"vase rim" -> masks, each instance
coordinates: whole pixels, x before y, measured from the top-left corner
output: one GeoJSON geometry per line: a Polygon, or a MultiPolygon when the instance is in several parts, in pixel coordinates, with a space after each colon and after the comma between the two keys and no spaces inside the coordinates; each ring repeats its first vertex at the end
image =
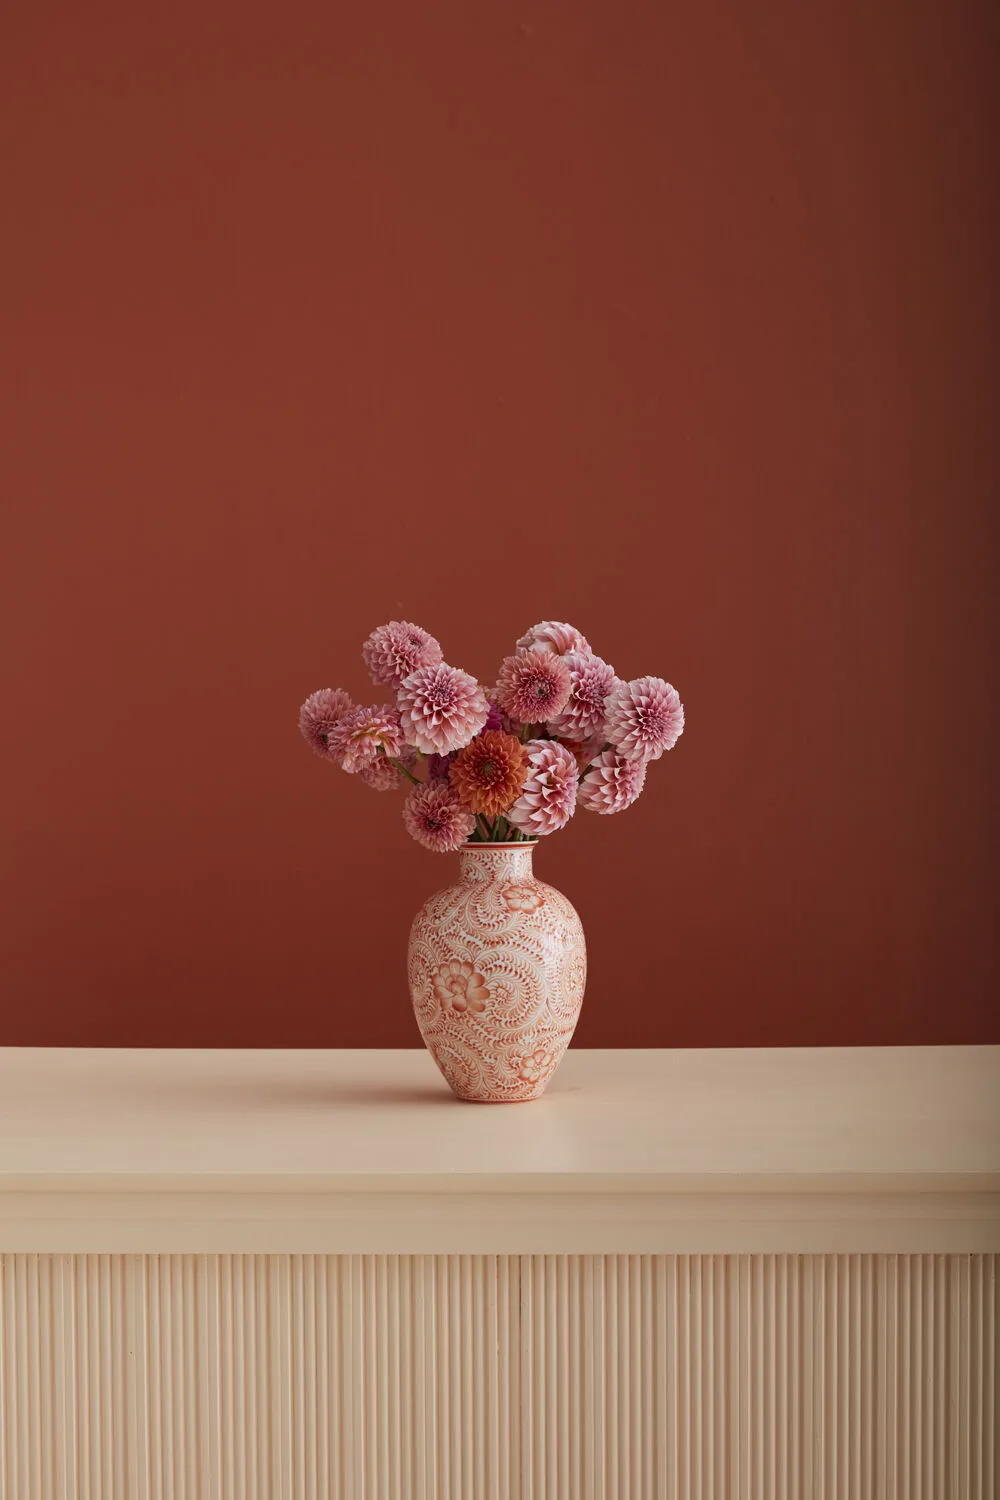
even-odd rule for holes
{"type": "Polygon", "coordinates": [[[536,838],[519,841],[492,842],[488,841],[478,842],[467,842],[460,847],[459,853],[476,852],[501,851],[533,849],[540,841],[536,838]]]}

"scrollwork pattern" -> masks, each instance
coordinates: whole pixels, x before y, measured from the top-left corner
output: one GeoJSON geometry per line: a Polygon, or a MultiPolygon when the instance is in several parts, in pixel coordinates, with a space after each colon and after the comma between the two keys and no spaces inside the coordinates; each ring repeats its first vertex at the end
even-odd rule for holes
{"type": "Polygon", "coordinates": [[[478,1102],[521,1102],[539,1097],[569,1044],[579,1015],[586,979],[586,952],[582,925],[571,903],[557,890],[534,879],[531,862],[534,845],[468,846],[461,852],[459,882],[431,896],[416,915],[410,933],[408,960],[410,990],[421,1035],[445,1079],[460,1098],[478,1102]]]}

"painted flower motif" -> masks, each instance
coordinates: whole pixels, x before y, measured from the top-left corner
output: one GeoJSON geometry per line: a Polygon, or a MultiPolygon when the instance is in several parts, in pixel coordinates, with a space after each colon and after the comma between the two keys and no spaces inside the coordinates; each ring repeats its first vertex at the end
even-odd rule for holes
{"type": "Polygon", "coordinates": [[[514,721],[524,724],[537,724],[549,721],[563,711],[569,698],[571,685],[570,671],[563,658],[548,652],[529,651],[506,657],[501,666],[496,691],[499,708],[514,721]]]}
{"type": "Polygon", "coordinates": [[[554,1054],[543,1049],[539,1049],[528,1056],[524,1056],[514,1059],[518,1078],[526,1083],[536,1083],[545,1079],[553,1072],[556,1065],[556,1059],[554,1054]]]}
{"type": "Polygon", "coordinates": [[[475,970],[472,964],[460,961],[450,961],[443,964],[434,975],[432,981],[434,997],[444,1009],[459,1013],[482,1013],[489,998],[489,992],[484,977],[475,970]]]}
{"type": "Polygon", "coordinates": [[[571,676],[570,694],[565,710],[550,721],[549,728],[553,736],[563,739],[582,741],[604,733],[606,700],[618,680],[611,666],[592,654],[573,653],[563,658],[571,676]]]}
{"type": "Polygon", "coordinates": [[[530,914],[542,907],[544,903],[544,897],[536,886],[524,884],[507,885],[502,894],[503,900],[510,911],[519,913],[530,914]]]}
{"type": "Polygon", "coordinates": [[[645,783],[647,767],[646,760],[624,758],[612,748],[601,753],[581,781],[578,794],[578,803],[588,811],[602,814],[614,814],[626,809],[639,797],[645,783]]]}
{"type": "Polygon", "coordinates": [[[515,649],[519,652],[546,652],[561,656],[572,653],[591,654],[591,648],[585,637],[571,625],[562,622],[544,621],[534,626],[517,641],[515,649]]]}
{"type": "Polygon", "coordinates": [[[403,682],[398,691],[398,702],[405,741],[423,753],[446,755],[463,747],[483,728],[487,720],[489,708],[484,690],[470,674],[442,663],[414,671],[403,682]]]}
{"type": "Polygon", "coordinates": [[[609,694],[606,703],[607,739],[624,757],[657,761],[665,751],[673,748],[684,729],[684,709],[676,689],[660,678],[646,676],[626,683],[619,681],[609,694]]]}
{"type": "Polygon", "coordinates": [[[533,739],[524,747],[527,755],[527,771],[521,795],[507,813],[509,822],[528,836],[546,836],[564,827],[575,811],[578,785],[578,769],[576,760],[568,749],[555,741],[533,739]]]}
{"type": "Polygon", "coordinates": [[[391,621],[373,631],[362,646],[362,656],[376,685],[388,685],[398,690],[405,678],[417,669],[436,666],[443,660],[442,648],[436,639],[420,627],[409,622],[391,621]]]}
{"type": "Polygon", "coordinates": [[[458,753],[449,771],[450,782],[463,804],[473,812],[495,817],[507,811],[517,800],[523,787],[527,764],[527,754],[518,739],[501,731],[485,730],[458,753]]]}
{"type": "Polygon", "coordinates": [[[354,708],[336,723],[329,737],[330,754],[337,758],[346,772],[355,773],[376,759],[381,749],[387,756],[396,757],[402,747],[402,734],[398,712],[391,704],[354,708]]]}
{"type": "Polygon", "coordinates": [[[350,697],[344,690],[327,688],[313,692],[302,705],[299,714],[299,729],[307,743],[322,758],[335,758],[330,755],[329,738],[332,731],[341,718],[355,707],[350,697]]]}
{"type": "Polygon", "coordinates": [[[446,853],[455,851],[463,845],[474,831],[476,826],[474,815],[462,805],[447,781],[424,782],[413,788],[403,806],[403,819],[405,828],[417,842],[433,852],[446,853]]]}
{"type": "MultiPolygon", "coordinates": [[[[376,791],[394,791],[406,784],[406,778],[393,762],[384,754],[377,755],[365,763],[358,772],[360,780],[376,791]]],[[[416,753],[404,746],[397,757],[401,764],[412,770],[416,763],[416,753]]]]}

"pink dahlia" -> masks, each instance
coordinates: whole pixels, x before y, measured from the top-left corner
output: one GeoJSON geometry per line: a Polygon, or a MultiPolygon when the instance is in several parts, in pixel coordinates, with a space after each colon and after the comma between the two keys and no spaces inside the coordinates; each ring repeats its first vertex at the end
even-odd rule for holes
{"type": "Polygon", "coordinates": [[[428,777],[432,780],[447,778],[450,767],[454,760],[457,751],[445,756],[431,754],[427,759],[428,777]]]}
{"type": "Polygon", "coordinates": [[[637,799],[645,783],[647,764],[646,760],[626,759],[612,748],[601,753],[581,781],[578,796],[579,804],[589,811],[601,814],[613,814],[626,809],[637,799]]]}
{"type": "Polygon", "coordinates": [[[554,718],[566,708],[571,686],[570,669],[562,657],[549,653],[530,651],[508,656],[501,665],[496,692],[499,708],[515,721],[524,724],[544,723],[554,718]]]}
{"type": "Polygon", "coordinates": [[[402,747],[402,735],[398,711],[390,705],[357,707],[339,720],[329,737],[330,753],[339,759],[344,770],[354,774],[373,761],[381,749],[388,756],[396,757],[402,747]]]}
{"type": "Polygon", "coordinates": [[[672,750],[684,728],[684,710],[677,691],[662,679],[648,676],[625,683],[619,681],[608,696],[606,704],[607,740],[625,757],[657,761],[665,750],[672,750]]]}
{"type": "Polygon", "coordinates": [[[409,622],[391,621],[372,632],[362,647],[362,655],[376,685],[390,685],[397,691],[405,678],[417,669],[436,666],[443,660],[442,648],[436,639],[420,627],[409,622]]]}
{"type": "Polygon", "coordinates": [[[571,625],[562,622],[544,621],[533,627],[516,642],[517,652],[551,653],[560,656],[572,653],[590,654],[591,648],[585,637],[571,625]]]}
{"type": "Polygon", "coordinates": [[[607,745],[607,740],[603,731],[585,740],[579,741],[563,739],[556,742],[564,745],[574,757],[580,776],[584,773],[607,745]]]}
{"type": "Polygon", "coordinates": [[[459,669],[441,664],[415,670],[404,681],[397,692],[404,739],[422,753],[446,755],[466,745],[484,726],[488,718],[489,708],[484,690],[472,676],[459,669]]]}
{"type": "Polygon", "coordinates": [[[571,682],[570,693],[565,709],[548,723],[551,733],[560,738],[582,741],[604,733],[605,703],[612,688],[618,680],[612,667],[593,654],[571,653],[563,659],[570,673],[571,682]]]}
{"type": "MultiPolygon", "coordinates": [[[[377,754],[363,765],[358,773],[360,779],[373,789],[379,791],[393,791],[399,789],[407,779],[393,762],[384,754],[377,754]]],[[[416,753],[404,746],[394,758],[411,770],[416,763],[416,753]]]]}
{"type": "Polygon", "coordinates": [[[526,745],[528,768],[521,796],[506,814],[508,821],[526,835],[545,836],[563,828],[575,811],[578,783],[578,771],[576,761],[570,750],[554,741],[531,740],[526,745]]]}
{"type": "Polygon", "coordinates": [[[329,740],[331,732],[342,717],[354,707],[351,697],[341,689],[323,689],[315,692],[302,704],[299,714],[299,729],[305,740],[316,753],[325,758],[330,758],[329,740]]]}
{"type": "Polygon", "coordinates": [[[502,730],[510,733],[509,721],[496,704],[495,693],[487,699],[488,711],[488,716],[484,727],[489,730],[502,730]]]}
{"type": "Polygon", "coordinates": [[[509,734],[519,737],[523,726],[521,721],[517,720],[499,708],[497,700],[498,688],[494,687],[488,696],[489,714],[486,725],[486,729],[497,729],[509,734]]]}
{"type": "Polygon", "coordinates": [[[445,853],[454,851],[464,844],[476,827],[475,815],[462,806],[457,796],[446,781],[437,780],[414,787],[403,806],[403,819],[406,829],[417,842],[431,851],[445,853]]]}

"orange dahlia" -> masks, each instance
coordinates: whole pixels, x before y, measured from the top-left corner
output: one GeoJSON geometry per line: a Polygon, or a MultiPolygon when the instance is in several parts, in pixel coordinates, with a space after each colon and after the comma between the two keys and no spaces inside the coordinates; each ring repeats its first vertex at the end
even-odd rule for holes
{"type": "Polygon", "coordinates": [[[517,738],[501,731],[485,730],[458,753],[449,770],[449,779],[462,803],[473,812],[495,817],[509,809],[520,796],[528,767],[526,752],[517,738]]]}

